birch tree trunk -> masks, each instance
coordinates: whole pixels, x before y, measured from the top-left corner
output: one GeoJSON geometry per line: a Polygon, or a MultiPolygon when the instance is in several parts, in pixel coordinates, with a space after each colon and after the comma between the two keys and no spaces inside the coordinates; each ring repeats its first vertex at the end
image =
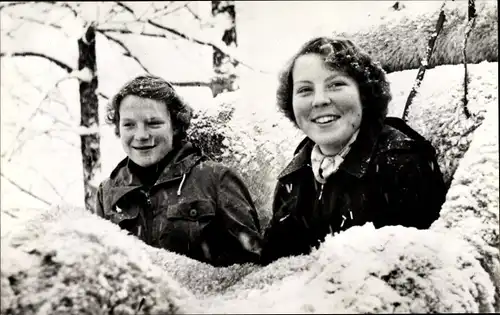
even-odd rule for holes
{"type": "MultiPolygon", "coordinates": [[[[214,46],[213,55],[213,65],[215,76],[212,80],[211,88],[214,97],[223,92],[235,91],[238,88],[236,80],[237,80],[236,69],[238,62],[232,59],[214,46]]],[[[212,15],[217,23],[224,21],[225,26],[222,36],[222,41],[229,47],[235,48],[237,46],[236,23],[236,18],[235,5],[234,1],[211,1],[212,5],[212,15]]]]}
{"type": "Polygon", "coordinates": [[[86,209],[90,211],[94,206],[94,198],[97,188],[94,181],[96,173],[100,170],[101,166],[100,157],[100,137],[98,131],[99,120],[98,113],[98,99],[97,95],[98,79],[96,73],[97,68],[96,59],[96,44],[95,27],[90,25],[83,36],[78,41],[79,56],[78,59],[78,70],[81,72],[88,72],[90,75],[87,80],[81,78],[79,82],[80,107],[81,115],[80,125],[90,132],[85,132],[80,135],[81,141],[81,150],[83,166],[84,199],[86,209]]]}

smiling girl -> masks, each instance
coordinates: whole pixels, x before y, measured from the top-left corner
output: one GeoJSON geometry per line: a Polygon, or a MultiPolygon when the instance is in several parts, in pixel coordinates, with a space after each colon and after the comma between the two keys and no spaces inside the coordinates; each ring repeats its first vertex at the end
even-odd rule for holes
{"type": "Polygon", "coordinates": [[[168,82],[156,76],[139,76],[124,85],[108,106],[107,122],[113,124],[127,157],[118,164],[109,177],[99,185],[95,212],[100,216],[113,222],[150,245],[178,253],[217,266],[224,266],[236,263],[258,262],[260,252],[260,227],[253,201],[240,177],[231,169],[209,160],[201,151],[186,139],[186,131],[190,125],[192,110],[180,97],[168,82]]]}
{"type": "Polygon", "coordinates": [[[386,118],[388,104],[391,99],[389,84],[383,69],[349,40],[321,37],[307,41],[281,72],[277,94],[278,107],[306,136],[296,149],[294,157],[278,177],[273,206],[273,217],[265,231],[261,262],[266,264],[280,257],[292,255],[306,254],[321,243],[327,234],[334,234],[354,226],[372,222],[377,228],[389,225],[400,225],[425,229],[439,217],[439,212],[445,197],[445,187],[432,145],[399,118],[386,118]]]}

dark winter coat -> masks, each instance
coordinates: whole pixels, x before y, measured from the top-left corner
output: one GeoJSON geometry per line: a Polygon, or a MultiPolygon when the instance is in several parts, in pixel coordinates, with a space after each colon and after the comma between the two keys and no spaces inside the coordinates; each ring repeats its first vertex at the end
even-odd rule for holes
{"type": "Polygon", "coordinates": [[[108,179],[102,182],[98,191],[96,210],[98,215],[119,225],[151,246],[162,248],[217,266],[226,266],[234,263],[257,262],[259,258],[261,242],[259,220],[252,200],[246,187],[237,174],[227,167],[209,160],[196,148],[187,142],[176,154],[159,175],[158,179],[148,186],[141,182],[140,178],[132,171],[127,158],[118,164],[108,179]]]}
{"type": "Polygon", "coordinates": [[[337,172],[330,176],[323,186],[315,180],[310,164],[311,151],[314,144],[308,137],[302,141],[296,150],[294,158],[279,176],[274,198],[272,219],[264,235],[264,242],[262,254],[262,263],[266,264],[280,257],[310,253],[311,247],[317,247],[327,234],[339,232],[354,226],[372,222],[376,228],[391,225],[397,225],[426,229],[438,218],[441,206],[445,199],[445,187],[432,145],[401,120],[394,118],[387,118],[384,125],[363,127],[346,158],[337,172]]]}

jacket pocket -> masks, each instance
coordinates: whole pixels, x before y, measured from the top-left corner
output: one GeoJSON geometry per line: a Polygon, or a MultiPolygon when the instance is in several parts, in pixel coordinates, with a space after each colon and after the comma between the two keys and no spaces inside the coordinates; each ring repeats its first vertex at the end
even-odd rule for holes
{"type": "Polygon", "coordinates": [[[202,245],[202,233],[204,229],[215,217],[215,211],[213,203],[208,200],[196,200],[170,205],[157,216],[153,229],[153,241],[159,243],[160,247],[183,254],[187,254],[195,250],[199,250],[202,245]]]}
{"type": "Polygon", "coordinates": [[[114,206],[110,209],[104,209],[104,214],[107,219],[123,228],[125,228],[129,223],[137,218],[139,214],[139,208],[138,206],[125,203],[121,203],[123,204],[118,204],[114,206]]]}

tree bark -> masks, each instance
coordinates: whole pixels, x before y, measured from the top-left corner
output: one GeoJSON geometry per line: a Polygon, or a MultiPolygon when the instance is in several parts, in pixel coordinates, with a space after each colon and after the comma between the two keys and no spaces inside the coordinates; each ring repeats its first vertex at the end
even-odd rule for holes
{"type": "MultiPolygon", "coordinates": [[[[98,80],[96,73],[97,68],[96,59],[96,44],[95,27],[90,25],[83,36],[78,41],[79,56],[78,59],[78,70],[88,69],[92,75],[90,81],[84,80],[80,80],[79,86],[80,100],[80,109],[81,115],[80,126],[95,130],[99,124],[98,109],[98,98],[97,94],[98,80]]],[[[94,182],[95,176],[101,167],[100,156],[100,137],[98,132],[81,135],[81,150],[83,166],[84,200],[86,209],[92,211],[94,204],[94,198],[97,188],[94,182]]]]}
{"type": "Polygon", "coordinates": [[[436,28],[434,33],[430,36],[428,44],[426,53],[426,57],[421,61],[419,69],[417,75],[416,80],[408,97],[404,108],[403,115],[403,120],[407,121],[408,117],[409,107],[417,93],[425,74],[425,72],[431,59],[437,37],[441,31],[445,21],[444,7],[444,3],[440,10],[439,16],[436,24],[436,28]]]}
{"type": "MultiPolygon", "coordinates": [[[[223,92],[235,91],[238,87],[236,82],[237,80],[236,69],[238,62],[232,59],[214,46],[213,55],[213,65],[215,76],[212,80],[211,88],[214,97],[223,92]]],[[[222,40],[228,47],[237,47],[236,18],[236,14],[234,1],[211,1],[212,5],[212,15],[215,19],[220,16],[229,19],[228,28],[223,31],[222,40]]]]}

